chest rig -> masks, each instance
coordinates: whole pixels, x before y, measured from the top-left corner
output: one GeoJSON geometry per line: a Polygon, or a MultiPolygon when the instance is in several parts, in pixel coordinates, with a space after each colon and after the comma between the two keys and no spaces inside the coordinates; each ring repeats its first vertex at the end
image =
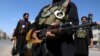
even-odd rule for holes
{"type": "Polygon", "coordinates": [[[46,25],[50,25],[55,22],[62,24],[67,20],[68,16],[67,17],[66,12],[67,8],[66,8],[68,5],[68,1],[67,0],[60,5],[61,6],[57,5],[49,5],[48,7],[44,8],[42,14],[41,12],[41,17],[39,19],[39,25],[46,24],[46,25]]]}
{"type": "Polygon", "coordinates": [[[87,34],[87,29],[85,28],[79,28],[76,33],[78,39],[79,38],[86,38],[87,34]]]}
{"type": "Polygon", "coordinates": [[[19,31],[21,34],[26,33],[29,26],[29,23],[27,21],[21,20],[20,19],[19,27],[19,31]]]}

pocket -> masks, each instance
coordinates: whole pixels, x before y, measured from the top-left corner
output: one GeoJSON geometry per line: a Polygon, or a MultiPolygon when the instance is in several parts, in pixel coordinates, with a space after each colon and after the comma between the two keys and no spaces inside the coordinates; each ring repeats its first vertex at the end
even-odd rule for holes
{"type": "Polygon", "coordinates": [[[27,43],[26,46],[27,49],[32,49],[32,44],[31,43],[27,43]]]}

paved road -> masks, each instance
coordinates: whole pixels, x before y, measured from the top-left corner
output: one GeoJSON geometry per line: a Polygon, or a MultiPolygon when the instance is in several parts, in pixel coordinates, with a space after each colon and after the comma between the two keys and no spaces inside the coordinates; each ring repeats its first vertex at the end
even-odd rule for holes
{"type": "MultiPolygon", "coordinates": [[[[11,52],[12,44],[9,40],[0,40],[0,56],[11,56],[11,52]]],[[[100,56],[100,50],[96,49],[97,48],[93,48],[89,50],[90,54],[89,56],[100,56]]]]}
{"type": "Polygon", "coordinates": [[[94,48],[93,48],[89,50],[89,54],[90,52],[89,56],[100,56],[100,49],[94,48]]]}
{"type": "Polygon", "coordinates": [[[11,56],[11,52],[12,44],[9,40],[0,40],[0,56],[11,56]]]}

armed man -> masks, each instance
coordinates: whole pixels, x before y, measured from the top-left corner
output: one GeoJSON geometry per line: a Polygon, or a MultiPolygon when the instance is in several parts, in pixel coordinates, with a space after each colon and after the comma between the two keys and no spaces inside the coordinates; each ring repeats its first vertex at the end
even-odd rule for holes
{"type": "Polygon", "coordinates": [[[23,19],[21,19],[19,20],[17,25],[14,31],[13,37],[12,41],[13,39],[15,43],[14,45],[16,45],[17,51],[19,54],[19,56],[24,56],[25,47],[26,43],[26,38],[25,40],[26,36],[27,32],[28,34],[29,28],[31,24],[28,20],[29,18],[29,14],[28,13],[24,13],[23,15],[23,19]]]}
{"type": "Polygon", "coordinates": [[[74,25],[74,26],[79,24],[78,14],[77,12],[77,8],[75,4],[69,0],[53,0],[52,4],[45,6],[40,12],[36,18],[34,23],[31,26],[31,28],[27,35],[26,39],[27,41],[28,42],[32,44],[32,48],[33,56],[41,56],[39,53],[43,53],[47,52],[47,54],[45,55],[42,55],[44,56],[74,56],[75,52],[75,50],[73,38],[72,36],[75,31],[71,30],[61,31],[59,31],[58,27],[61,25],[63,25],[67,23],[69,24],[64,26],[68,27],[72,25],[74,25]],[[38,35],[40,35],[38,34],[42,35],[43,33],[40,34],[41,31],[43,30],[46,30],[45,37],[44,35],[41,39],[38,35]],[[45,43],[45,45],[40,45],[44,43],[45,43]],[[46,52],[41,52],[41,51],[45,51],[46,52]],[[50,54],[48,55],[48,52],[50,54]],[[56,31],[53,31],[54,30],[56,31]],[[34,55],[35,54],[37,55],[34,55]]]}
{"type": "MultiPolygon", "coordinates": [[[[88,50],[89,52],[88,45],[89,39],[93,39],[92,30],[90,27],[91,26],[86,26],[88,27],[79,28],[76,32],[75,42],[76,44],[76,56],[88,56],[88,50]]],[[[81,19],[82,25],[87,24],[88,24],[88,18],[85,16],[84,15],[81,19]]],[[[93,42],[91,42],[91,47],[93,44],[93,42]]]]}

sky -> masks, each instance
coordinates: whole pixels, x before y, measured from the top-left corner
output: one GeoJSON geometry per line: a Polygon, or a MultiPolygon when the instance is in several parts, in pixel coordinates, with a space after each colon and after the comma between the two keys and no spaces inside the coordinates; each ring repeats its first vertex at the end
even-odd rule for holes
{"type": "MultiPolygon", "coordinates": [[[[23,18],[22,15],[23,17],[23,13],[28,12],[30,14],[29,21],[33,22],[36,17],[37,16],[39,12],[44,6],[49,4],[52,3],[52,0],[0,0],[0,29],[7,33],[7,34],[11,36],[15,27],[16,27],[18,21],[23,18]]],[[[93,21],[95,21],[100,22],[100,18],[99,20],[100,16],[100,0],[72,0],[72,3],[73,1],[76,5],[78,10],[79,19],[80,18],[83,16],[88,16],[89,13],[92,13],[93,15],[93,21]]]]}

